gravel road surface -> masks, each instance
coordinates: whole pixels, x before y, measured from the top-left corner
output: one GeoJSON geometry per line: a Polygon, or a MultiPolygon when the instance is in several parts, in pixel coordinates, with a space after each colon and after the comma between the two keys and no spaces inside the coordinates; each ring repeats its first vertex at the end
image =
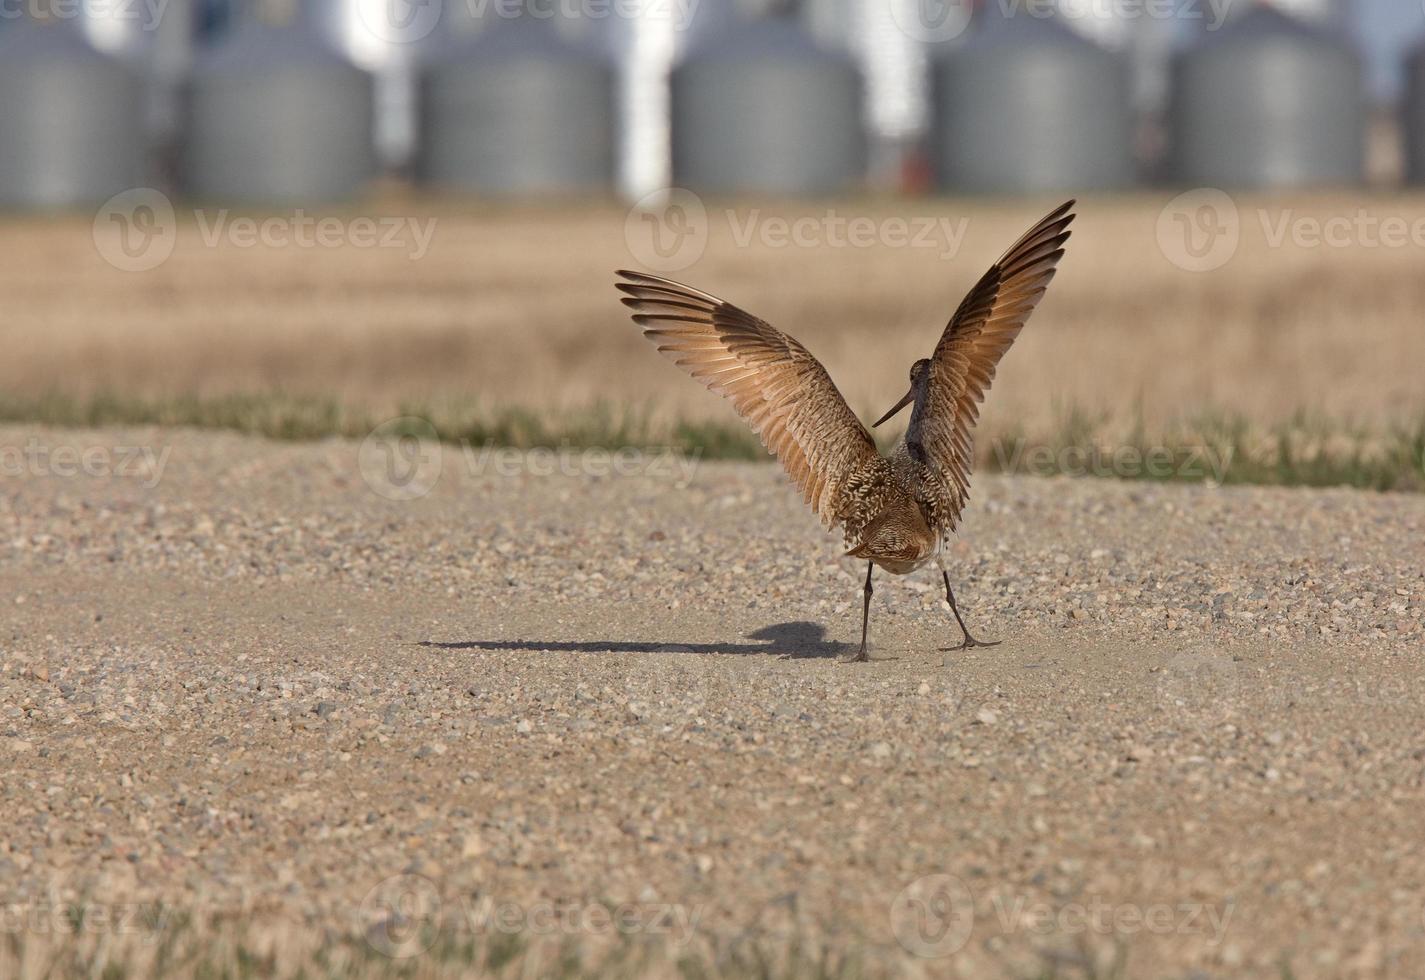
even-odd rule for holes
{"type": "Polygon", "coordinates": [[[348,932],[392,962],[453,971],[447,940],[585,943],[659,942],[737,973],[757,950],[782,959],[785,975],[1425,977],[1425,497],[1330,490],[1223,488],[1093,480],[981,477],[948,567],[972,630],[1003,645],[945,654],[957,637],[932,570],[876,578],[870,664],[835,661],[859,633],[861,576],[770,465],[708,463],[649,454],[562,456],[340,441],[304,445],[172,430],[64,431],[0,427],[0,933],[0,966],[62,943],[49,917],[55,908],[110,910],[110,932],[176,928],[153,909],[235,923],[290,949],[348,932]]]}

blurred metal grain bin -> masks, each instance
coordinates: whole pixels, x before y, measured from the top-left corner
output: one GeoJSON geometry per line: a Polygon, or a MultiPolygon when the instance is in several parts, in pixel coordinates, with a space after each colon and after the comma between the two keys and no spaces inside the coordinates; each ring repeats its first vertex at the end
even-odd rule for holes
{"type": "Polygon", "coordinates": [[[270,204],[337,201],[357,195],[375,170],[372,136],[372,85],[370,76],[298,28],[277,27],[252,20],[197,60],[190,93],[184,163],[185,192],[199,199],[270,204]]]}
{"type": "Polygon", "coordinates": [[[614,73],[611,65],[594,51],[564,39],[553,24],[519,17],[489,28],[473,40],[457,43],[433,57],[421,80],[421,131],[418,173],[423,182],[443,188],[496,196],[521,196],[548,193],[608,192],[614,181],[614,73]]]}
{"type": "Polygon", "coordinates": [[[672,139],[674,180],[678,185],[699,191],[780,194],[824,194],[854,188],[864,180],[867,150],[862,118],[862,79],[851,57],[819,47],[793,23],[776,20],[743,25],[692,49],[672,75],[672,139]]]}
{"type": "Polygon", "coordinates": [[[60,208],[101,202],[116,193],[143,183],[145,167],[143,82],[140,76],[118,61],[92,49],[69,23],[43,24],[25,20],[0,28],[0,181],[0,208],[60,208]]]}
{"type": "Polygon", "coordinates": [[[1359,64],[1353,48],[1343,39],[1265,7],[1256,10],[1180,54],[1173,67],[1168,172],[1178,183],[1226,188],[1287,187],[1356,184],[1363,172],[1363,111],[1359,64]]]}
{"type": "Polygon", "coordinates": [[[993,20],[960,46],[938,57],[933,68],[932,146],[938,185],[948,191],[993,194],[1094,191],[1121,188],[1134,183],[1133,124],[1128,67],[1120,57],[1090,42],[1056,21],[1027,16],[993,20]]]}
{"type": "Polygon", "coordinates": [[[1402,118],[1401,122],[1405,155],[1405,178],[1411,185],[1425,185],[1425,43],[1413,49],[1406,59],[1403,97],[1401,103],[1402,118]]]}

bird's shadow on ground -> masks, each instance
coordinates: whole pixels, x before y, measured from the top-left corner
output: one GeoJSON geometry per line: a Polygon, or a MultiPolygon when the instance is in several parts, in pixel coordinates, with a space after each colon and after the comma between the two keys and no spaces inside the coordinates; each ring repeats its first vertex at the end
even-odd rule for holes
{"type": "Polygon", "coordinates": [[[828,640],[823,625],[800,621],[770,625],[748,634],[746,643],[693,643],[605,640],[571,641],[528,639],[446,641],[425,640],[417,643],[421,647],[451,650],[549,651],[599,653],[679,653],[774,655],[793,658],[838,657],[855,649],[854,645],[828,640]]]}

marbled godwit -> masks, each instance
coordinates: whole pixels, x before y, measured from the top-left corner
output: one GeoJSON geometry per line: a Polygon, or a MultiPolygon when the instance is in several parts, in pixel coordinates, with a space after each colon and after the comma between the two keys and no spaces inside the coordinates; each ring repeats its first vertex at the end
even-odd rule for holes
{"type": "MultiPolygon", "coordinates": [[[[914,404],[908,432],[887,458],[881,455],[868,431],[851,410],[821,364],[799,342],[751,314],[708,293],[655,276],[620,270],[622,302],[637,312],[633,318],[662,351],[711,390],[724,394],[792,477],[808,503],[828,527],[842,525],[849,556],[867,560],[861,647],[849,661],[865,660],[874,566],[905,575],[938,555],[966,505],[973,452],[971,430],[998,363],[1028,319],[1053,276],[1073,217],[1071,200],[1042,219],[992,266],[955,310],[932,355],[911,365],[909,392],[872,426],[880,426],[907,405],[914,404]]],[[[974,639],[964,623],[942,563],[947,602],[964,636],[958,649],[997,644],[974,639]]]]}

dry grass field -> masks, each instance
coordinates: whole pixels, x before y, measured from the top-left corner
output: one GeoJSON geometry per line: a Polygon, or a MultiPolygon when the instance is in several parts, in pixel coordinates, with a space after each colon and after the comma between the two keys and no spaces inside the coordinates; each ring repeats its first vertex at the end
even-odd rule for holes
{"type": "MultiPolygon", "coordinates": [[[[728,410],[654,355],[629,324],[610,284],[615,267],[640,267],[622,204],[479,207],[390,195],[337,216],[345,229],[361,218],[410,220],[387,247],[364,247],[343,233],[327,244],[253,243],[218,227],[234,215],[177,207],[177,242],[169,259],[147,272],[120,271],[100,257],[90,218],[0,220],[0,288],[7,300],[0,324],[0,387],[9,417],[23,417],[41,395],[135,398],[284,394],[384,417],[406,404],[459,413],[525,407],[540,415],[576,413],[596,403],[634,407],[655,419],[728,420],[728,410]]],[[[1349,429],[1417,422],[1425,410],[1425,337],[1418,314],[1425,305],[1425,198],[1392,196],[1237,197],[1233,215],[1188,215],[1202,235],[1229,222],[1238,230],[1235,252],[1212,271],[1193,272],[1165,193],[1083,201],[1069,254],[1039,315],[1007,358],[985,413],[983,432],[1046,434],[1073,412],[1112,426],[1142,423],[1156,430],[1207,414],[1243,418],[1265,428],[1304,415],[1349,429]]],[[[706,247],[697,261],[671,275],[723,295],[796,335],[822,358],[858,413],[876,415],[901,393],[908,363],[927,353],[961,295],[999,253],[1053,201],[1004,203],[943,199],[706,203],[706,247]]]]}

